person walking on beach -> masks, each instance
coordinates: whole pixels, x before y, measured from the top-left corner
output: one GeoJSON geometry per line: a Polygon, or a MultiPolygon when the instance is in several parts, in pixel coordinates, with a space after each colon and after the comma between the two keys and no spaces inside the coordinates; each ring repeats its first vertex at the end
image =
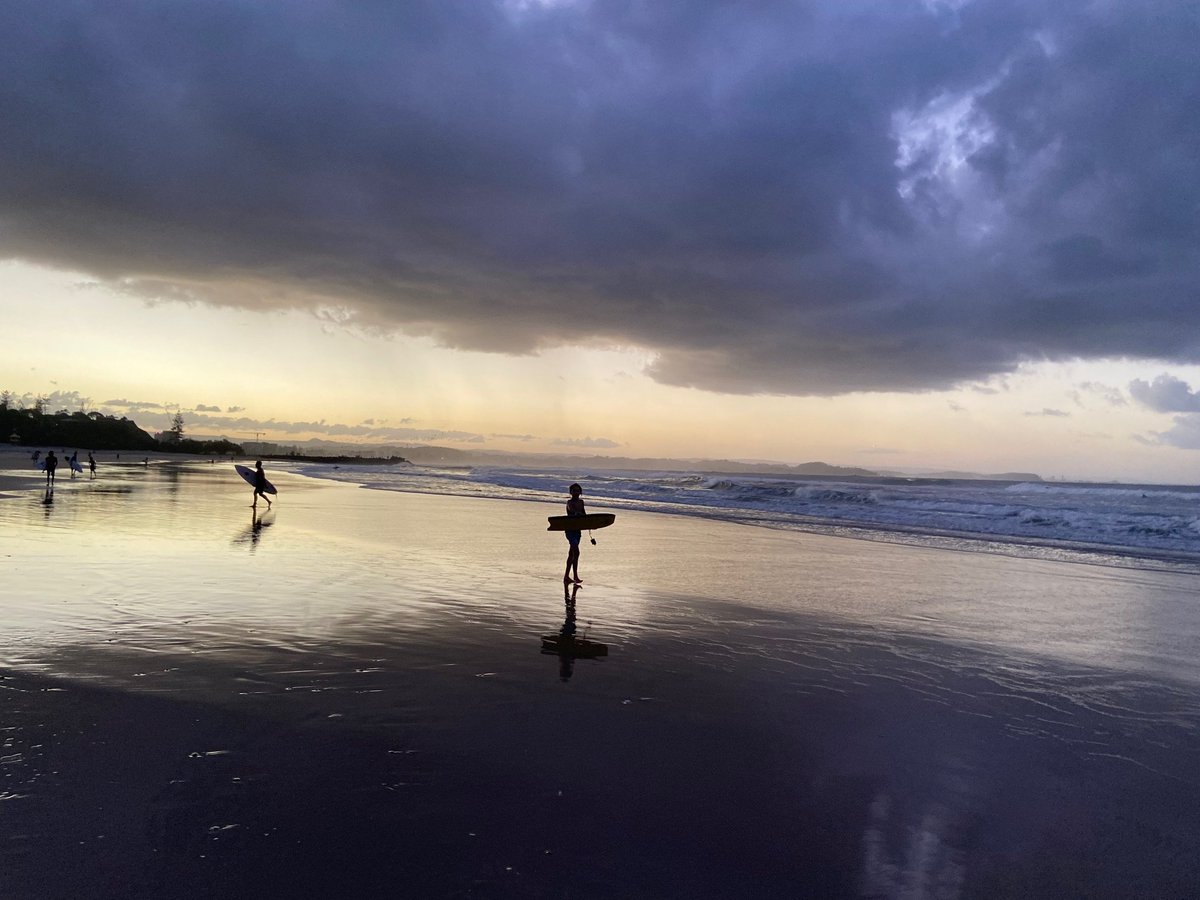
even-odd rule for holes
{"type": "Polygon", "coordinates": [[[70,471],[70,477],[72,480],[75,478],[77,470],[80,470],[77,458],[77,451],[75,451],[67,460],[70,471]]]}
{"type": "MultiPolygon", "coordinates": [[[[568,531],[564,532],[569,544],[569,548],[563,582],[567,584],[583,584],[578,574],[578,564],[582,531],[568,531]]],[[[571,517],[586,515],[584,503],[581,497],[582,489],[578,483],[574,483],[569,486],[570,498],[566,505],[567,515],[571,517]]]]}
{"type": "Polygon", "coordinates": [[[52,449],[47,452],[45,460],[45,467],[47,487],[53,486],[55,479],[55,472],[58,464],[58,460],[52,449]]]}
{"type": "Polygon", "coordinates": [[[258,496],[262,496],[270,508],[271,501],[265,490],[267,481],[261,460],[257,460],[254,476],[254,493],[253,497],[252,508],[256,508],[258,496]]]}
{"type": "Polygon", "coordinates": [[[88,457],[88,461],[91,477],[94,478],[96,474],[97,469],[97,465],[93,455],[90,451],[88,457]]]}

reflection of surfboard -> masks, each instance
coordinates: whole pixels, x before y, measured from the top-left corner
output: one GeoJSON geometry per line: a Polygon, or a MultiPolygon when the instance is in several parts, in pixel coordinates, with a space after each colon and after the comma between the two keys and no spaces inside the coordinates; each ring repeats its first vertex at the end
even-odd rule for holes
{"type": "MultiPolygon", "coordinates": [[[[243,465],[235,464],[234,468],[238,473],[245,480],[253,487],[256,483],[256,470],[243,465]]],[[[277,494],[277,490],[269,481],[264,479],[264,484],[263,491],[268,494],[277,494]]]]}
{"type": "Polygon", "coordinates": [[[542,652],[548,654],[555,654],[567,656],[573,658],[592,659],[607,656],[608,648],[606,644],[572,636],[565,636],[561,634],[548,634],[541,637],[542,652]]]}
{"type": "Polygon", "coordinates": [[[549,526],[547,530],[552,531],[578,531],[599,529],[612,525],[615,520],[615,514],[607,513],[597,513],[580,516],[548,516],[549,526]]]}

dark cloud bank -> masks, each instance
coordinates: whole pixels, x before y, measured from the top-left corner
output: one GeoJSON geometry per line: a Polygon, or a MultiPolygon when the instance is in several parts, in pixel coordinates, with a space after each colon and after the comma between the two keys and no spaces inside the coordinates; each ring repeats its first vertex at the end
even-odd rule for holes
{"type": "Polygon", "coordinates": [[[1009,371],[1022,360],[1119,356],[1200,362],[1198,263],[1200,204],[1200,19],[1193,4],[998,0],[966,2],[561,2],[250,3],[30,2],[0,7],[0,256],[84,271],[139,295],[265,308],[305,307],[363,324],[433,336],[447,345],[514,353],[590,339],[657,350],[651,374],[665,382],[733,392],[819,393],[937,388],[1009,371]]]}

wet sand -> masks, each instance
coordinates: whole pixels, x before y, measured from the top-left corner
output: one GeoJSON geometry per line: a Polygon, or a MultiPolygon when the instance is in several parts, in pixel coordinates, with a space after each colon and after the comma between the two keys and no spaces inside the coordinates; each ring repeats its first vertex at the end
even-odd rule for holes
{"type": "Polygon", "coordinates": [[[557,506],[359,490],[270,471],[281,492],[275,509],[252,514],[249,490],[226,464],[105,466],[101,478],[61,483],[50,503],[41,491],[0,485],[16,498],[0,501],[4,631],[0,641],[0,897],[1191,897],[1200,867],[1200,578],[912,548],[628,512],[584,547],[574,626],[608,655],[574,660],[543,651],[542,637],[559,633],[569,612],[560,580],[566,541],[543,529],[557,506]]]}

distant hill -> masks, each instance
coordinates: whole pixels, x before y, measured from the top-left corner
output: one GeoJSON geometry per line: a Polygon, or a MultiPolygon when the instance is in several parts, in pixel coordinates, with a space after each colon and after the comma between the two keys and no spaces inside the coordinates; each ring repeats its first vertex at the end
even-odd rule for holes
{"type": "Polygon", "coordinates": [[[48,448],[96,450],[124,450],[211,455],[242,454],[242,447],[227,441],[194,440],[186,438],[159,441],[126,417],[117,418],[94,412],[65,412],[48,413],[37,409],[14,408],[3,405],[0,409],[0,439],[16,445],[48,448]]]}
{"type": "Polygon", "coordinates": [[[288,445],[262,444],[262,454],[279,457],[300,457],[332,461],[382,462],[400,456],[417,465],[462,467],[485,466],[567,469],[613,469],[633,471],[683,471],[719,473],[832,477],[887,477],[970,480],[1043,481],[1037,474],[1015,472],[988,474],[960,471],[920,470],[875,470],[850,466],[842,466],[816,461],[798,464],[720,459],[616,456],[514,452],[474,448],[465,449],[431,445],[385,444],[368,444],[312,439],[288,445]]]}
{"type": "Polygon", "coordinates": [[[97,413],[67,412],[47,413],[32,409],[0,408],[0,437],[10,443],[22,445],[68,448],[84,448],[90,450],[157,450],[158,442],[129,419],[123,417],[119,419],[97,413]]]}
{"type": "Polygon", "coordinates": [[[402,449],[402,453],[413,463],[427,465],[485,465],[569,469],[611,469],[633,471],[681,471],[851,477],[870,477],[878,474],[871,470],[814,462],[792,465],[783,463],[747,462],[724,459],[686,459],[662,457],[630,457],[595,455],[590,456],[534,453],[529,454],[463,450],[436,446],[418,446],[402,449]]]}
{"type": "Polygon", "coordinates": [[[950,470],[942,471],[908,470],[909,471],[889,470],[880,473],[887,476],[911,478],[961,480],[988,480],[1022,482],[1043,482],[1042,476],[1032,473],[1013,472],[999,473],[980,473],[950,470]]]}
{"type": "Polygon", "coordinates": [[[792,465],[784,463],[693,458],[645,457],[513,452],[482,449],[464,449],[432,445],[368,444],[311,439],[286,445],[267,443],[247,445],[247,451],[279,458],[299,458],[341,461],[352,459],[364,463],[401,457],[416,465],[461,467],[486,466],[568,469],[610,469],[634,471],[685,471],[731,473],[748,473],[840,477],[872,477],[879,474],[872,470],[814,462],[792,465]]]}

